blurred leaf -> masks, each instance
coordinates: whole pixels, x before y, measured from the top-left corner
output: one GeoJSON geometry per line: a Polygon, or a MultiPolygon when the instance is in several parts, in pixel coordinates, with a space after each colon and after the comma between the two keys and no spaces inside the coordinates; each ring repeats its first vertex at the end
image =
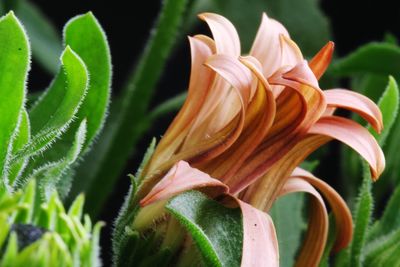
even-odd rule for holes
{"type": "Polygon", "coordinates": [[[396,229],[400,229],[400,211],[399,207],[400,199],[400,186],[397,186],[389,201],[386,206],[383,214],[380,220],[377,221],[371,228],[368,233],[368,239],[373,240],[379,237],[387,234],[396,229]]]}
{"type": "MultiPolygon", "coordinates": [[[[101,155],[97,154],[98,160],[94,166],[90,166],[91,172],[90,177],[84,177],[93,182],[85,189],[87,192],[87,210],[93,215],[97,214],[112,190],[117,179],[121,173],[135,145],[148,123],[142,120],[146,119],[148,106],[155,89],[156,84],[162,73],[167,58],[171,51],[182,20],[182,16],[188,0],[165,0],[156,25],[154,30],[151,31],[151,36],[135,70],[131,75],[125,88],[122,93],[122,101],[116,121],[111,122],[114,126],[111,138],[107,140],[108,142],[103,142],[98,145],[100,151],[105,153],[101,155]]],[[[98,151],[93,152],[95,155],[98,151]]]]}
{"type": "MultiPolygon", "coordinates": [[[[28,115],[27,111],[23,107],[20,117],[20,121],[16,136],[13,142],[13,146],[12,151],[13,154],[17,153],[17,151],[23,148],[30,140],[30,124],[28,115]]],[[[21,173],[27,162],[28,158],[23,158],[9,166],[7,177],[7,183],[10,188],[14,188],[14,183],[21,173]]]]}
{"type": "Polygon", "coordinates": [[[304,194],[292,194],[281,198],[277,199],[272,208],[270,214],[274,222],[279,243],[280,261],[280,266],[285,267],[294,266],[294,262],[297,250],[300,246],[302,239],[302,234],[305,229],[306,225],[302,212],[304,205],[304,194]]]}
{"type": "Polygon", "coordinates": [[[309,57],[315,54],[330,38],[329,22],[320,9],[318,0],[305,0],[301,1],[293,0],[264,0],[266,1],[250,0],[243,1],[237,0],[199,0],[196,4],[190,17],[195,18],[195,15],[200,12],[215,12],[227,17],[234,24],[238,31],[241,39],[242,47],[244,53],[248,52],[255,37],[258,28],[261,21],[262,13],[266,12],[269,17],[276,19],[282,23],[288,30],[293,40],[297,43],[304,54],[309,57]]]}
{"type": "Polygon", "coordinates": [[[0,127],[0,173],[2,180],[0,183],[0,187],[7,186],[5,178],[7,171],[7,163],[11,155],[9,155],[12,151],[12,143],[18,123],[25,96],[25,87],[29,65],[30,55],[28,40],[26,35],[21,25],[15,15],[11,12],[0,18],[0,82],[0,110],[1,114],[0,127]]]}
{"type": "Polygon", "coordinates": [[[30,111],[31,127],[32,137],[31,141],[20,150],[13,159],[13,163],[24,157],[31,156],[39,152],[44,150],[50,146],[52,142],[64,132],[72,121],[85,96],[88,80],[88,74],[84,64],[77,54],[67,47],[61,56],[62,66],[60,71],[56,78],[51,85],[30,111]]]}
{"type": "Polygon", "coordinates": [[[183,104],[187,96],[186,92],[175,96],[167,100],[156,107],[151,111],[149,115],[149,119],[154,122],[157,119],[162,116],[175,111],[179,110],[180,108],[183,104]]]}
{"type": "Polygon", "coordinates": [[[365,266],[371,267],[378,266],[398,266],[400,263],[399,253],[400,247],[399,238],[400,240],[400,229],[393,230],[397,228],[391,228],[390,233],[379,238],[373,242],[369,244],[366,250],[365,266]]]}
{"type": "Polygon", "coordinates": [[[57,162],[47,163],[43,166],[35,170],[29,179],[36,179],[39,184],[40,192],[42,196],[48,199],[52,193],[58,181],[62,175],[77,159],[80,153],[83,146],[85,140],[86,130],[86,120],[82,120],[81,124],[76,133],[75,140],[72,146],[65,157],[65,158],[57,162]]]}
{"type": "Polygon", "coordinates": [[[198,191],[190,191],[179,195],[170,200],[166,208],[185,228],[189,233],[200,251],[207,266],[240,266],[242,251],[242,241],[243,237],[241,212],[239,208],[227,208],[215,201],[208,198],[198,191]]]}
{"type": "Polygon", "coordinates": [[[399,75],[400,65],[400,48],[392,44],[386,43],[370,43],[359,48],[344,58],[335,61],[331,67],[332,72],[337,75],[343,76],[360,73],[369,73],[389,75],[399,75]]]}
{"type": "Polygon", "coordinates": [[[28,34],[31,45],[33,56],[50,74],[56,74],[59,66],[58,58],[62,51],[62,45],[58,33],[53,25],[49,20],[39,9],[35,4],[30,1],[24,0],[26,1],[20,1],[20,3],[15,11],[18,17],[22,22],[28,34]]]}

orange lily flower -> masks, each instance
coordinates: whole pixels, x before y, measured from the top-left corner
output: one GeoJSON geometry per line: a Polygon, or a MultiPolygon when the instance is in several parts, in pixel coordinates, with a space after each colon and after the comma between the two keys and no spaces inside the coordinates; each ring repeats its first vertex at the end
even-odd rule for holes
{"type": "Polygon", "coordinates": [[[336,220],[337,233],[334,251],[340,250],[350,242],[352,235],[352,221],[350,212],[342,198],[329,185],[297,167],[308,155],[332,139],[336,139],[350,146],[370,164],[372,178],[377,179],[384,169],[385,159],[381,149],[372,135],[364,127],[349,119],[332,115],[336,108],[344,108],[360,114],[379,133],[383,127],[381,112],[371,100],[357,93],[343,89],[320,90],[318,80],[328,67],[332,57],[334,45],[330,42],[309,62],[305,61],[300,50],[280,23],[264,15],[252,48],[249,55],[241,57],[239,37],[233,25],[225,18],[216,14],[206,13],[198,16],[209,25],[213,35],[213,39],[203,35],[189,37],[192,54],[192,68],[187,100],[159,143],[151,159],[142,172],[143,182],[139,188],[136,197],[142,207],[134,224],[138,228],[142,225],[141,216],[157,203],[162,206],[167,199],[187,190],[196,189],[206,192],[210,197],[221,196],[234,201],[242,210],[244,232],[242,266],[279,266],[278,247],[273,222],[267,213],[277,198],[286,194],[300,191],[310,193],[313,197],[307,234],[297,260],[297,266],[318,266],[327,240],[328,226],[327,211],[321,193],[330,204],[336,220]]]}

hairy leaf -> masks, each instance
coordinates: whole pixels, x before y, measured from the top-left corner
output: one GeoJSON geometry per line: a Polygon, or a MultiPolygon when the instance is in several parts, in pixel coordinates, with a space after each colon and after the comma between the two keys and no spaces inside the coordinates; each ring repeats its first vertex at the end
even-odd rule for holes
{"type": "Polygon", "coordinates": [[[88,82],[88,74],[85,65],[79,57],[71,48],[67,47],[61,57],[62,66],[58,75],[49,88],[33,107],[29,112],[31,123],[32,140],[21,149],[13,159],[15,161],[19,160],[23,157],[32,156],[49,147],[51,143],[65,131],[74,118],[83,99],[84,99],[88,82]]]}
{"type": "Polygon", "coordinates": [[[241,212],[239,208],[227,208],[215,201],[208,198],[198,191],[190,191],[174,197],[166,206],[166,209],[182,224],[189,233],[200,251],[207,266],[240,266],[241,259],[243,234],[241,212]]]}
{"type": "Polygon", "coordinates": [[[7,166],[10,155],[12,151],[12,143],[13,139],[17,133],[18,124],[25,97],[25,86],[29,67],[30,53],[28,40],[23,28],[13,12],[11,12],[0,18],[0,83],[0,109],[1,113],[0,128],[0,174],[2,178],[0,187],[7,186],[6,182],[4,177],[7,175],[7,166]]]}

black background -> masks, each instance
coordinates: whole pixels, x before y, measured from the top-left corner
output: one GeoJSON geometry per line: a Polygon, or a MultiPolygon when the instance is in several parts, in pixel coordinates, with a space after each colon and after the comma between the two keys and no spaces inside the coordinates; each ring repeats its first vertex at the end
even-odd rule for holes
{"type": "MultiPolygon", "coordinates": [[[[35,2],[40,8],[52,21],[60,32],[63,26],[71,17],[92,10],[104,28],[108,37],[112,53],[113,69],[113,94],[118,94],[118,90],[124,82],[126,77],[134,67],[135,63],[143,48],[155,18],[160,8],[160,0],[134,1],[60,1],[36,0],[35,2]]],[[[385,33],[390,32],[400,38],[400,9],[397,1],[383,0],[379,1],[367,0],[362,1],[340,0],[324,0],[320,2],[324,13],[330,18],[337,55],[344,55],[364,43],[376,40],[382,40],[385,33]]],[[[116,188],[115,191],[102,212],[100,219],[105,220],[108,225],[102,236],[102,255],[105,261],[104,265],[108,267],[111,254],[109,236],[111,226],[126,193],[129,182],[125,175],[135,170],[146,146],[152,136],[160,136],[166,128],[171,117],[160,120],[139,144],[116,188]]],[[[185,41],[179,43],[169,61],[159,86],[153,105],[185,89],[188,80],[190,59],[188,45],[185,41]]],[[[30,88],[37,89],[45,87],[51,78],[34,63],[30,77],[30,88]]],[[[198,28],[194,32],[204,31],[204,28],[198,28]]]]}

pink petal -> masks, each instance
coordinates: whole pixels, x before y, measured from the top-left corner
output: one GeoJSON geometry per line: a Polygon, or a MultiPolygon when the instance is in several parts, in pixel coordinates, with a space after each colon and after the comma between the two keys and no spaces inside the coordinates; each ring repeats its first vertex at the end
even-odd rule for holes
{"type": "Polygon", "coordinates": [[[229,192],[227,186],[222,183],[218,180],[212,178],[207,174],[191,167],[187,162],[180,161],[170,169],[170,170],[152,189],[139,203],[143,207],[158,201],[167,199],[186,191],[194,189],[209,188],[213,190],[209,192],[213,195],[218,195],[229,192]]]}
{"type": "Polygon", "coordinates": [[[279,252],[276,232],[271,217],[267,214],[239,200],[238,203],[242,211],[243,219],[243,246],[241,267],[279,267],[279,252]]]}
{"type": "Polygon", "coordinates": [[[269,77],[273,73],[277,71],[282,65],[282,55],[280,35],[289,36],[287,31],[284,26],[275,20],[271,19],[264,13],[262,17],[262,21],[259,28],[251,50],[250,55],[258,59],[263,67],[263,72],[265,77],[269,77]]]}
{"type": "Polygon", "coordinates": [[[327,101],[328,107],[341,108],[347,109],[357,113],[371,124],[372,128],[373,127],[379,134],[383,128],[383,124],[381,111],[375,103],[367,97],[355,92],[349,90],[343,89],[333,89],[329,90],[325,90],[324,93],[327,101]]]}
{"type": "Polygon", "coordinates": [[[235,28],[229,20],[220,15],[212,13],[203,13],[199,15],[199,18],[205,21],[209,26],[212,32],[216,45],[218,54],[223,54],[238,57],[240,56],[240,44],[239,37],[235,28]]]}
{"type": "Polygon", "coordinates": [[[310,208],[308,228],[304,241],[296,261],[296,266],[318,266],[322,257],[326,244],[328,233],[328,224],[329,222],[326,208],[323,200],[320,194],[307,182],[299,178],[289,178],[281,191],[280,196],[295,192],[305,192],[310,193],[313,197],[310,203],[310,208]]]}
{"type": "Polygon", "coordinates": [[[335,218],[335,227],[336,237],[335,244],[332,250],[336,252],[346,247],[350,242],[352,238],[353,233],[353,229],[352,216],[350,211],[346,203],[335,190],[323,181],[315,177],[310,173],[300,168],[296,168],[292,174],[292,177],[297,177],[303,179],[309,183],[320,191],[324,197],[329,203],[335,218]]]}
{"type": "Polygon", "coordinates": [[[330,138],[336,139],[350,146],[357,152],[369,163],[373,179],[376,180],[384,170],[385,166],[385,160],[383,152],[375,139],[366,129],[357,123],[348,119],[335,116],[330,116],[326,117],[322,117],[317,123],[313,125],[309,131],[310,134],[315,134],[324,135],[330,138]]]}

